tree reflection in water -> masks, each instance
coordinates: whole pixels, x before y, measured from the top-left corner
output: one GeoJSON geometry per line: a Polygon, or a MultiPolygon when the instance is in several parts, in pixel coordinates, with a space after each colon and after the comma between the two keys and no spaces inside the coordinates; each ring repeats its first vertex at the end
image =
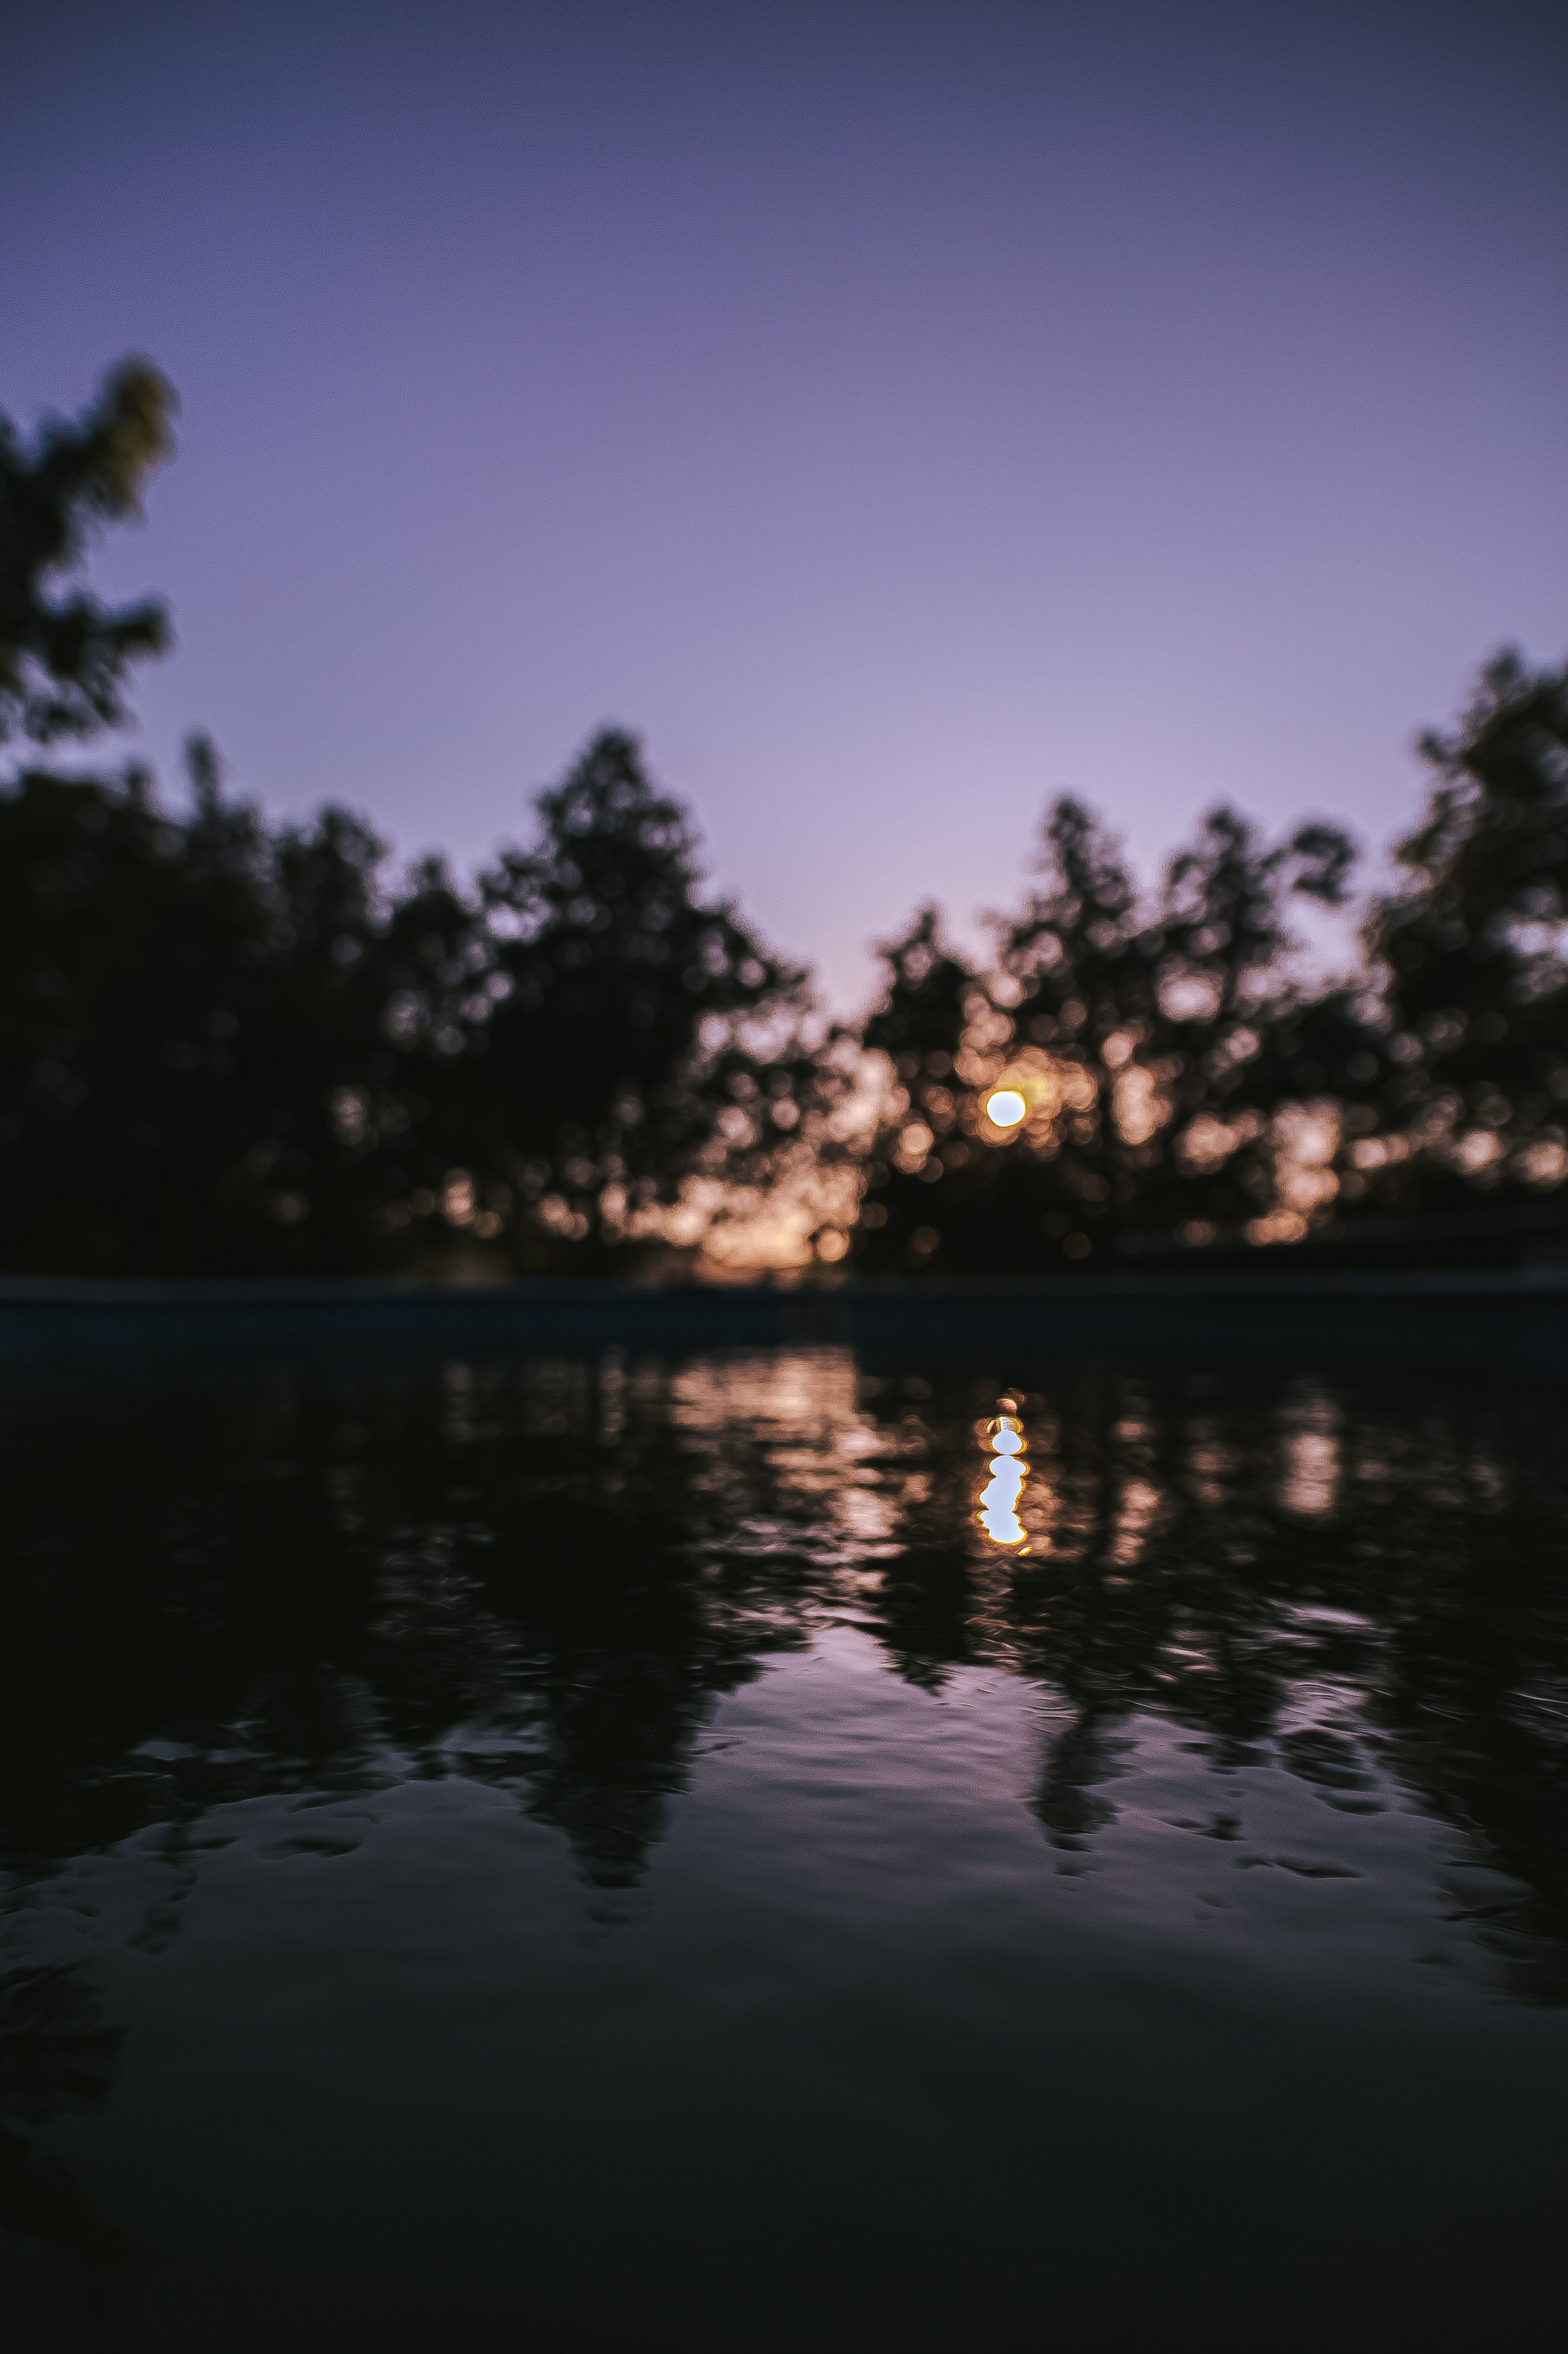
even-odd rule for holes
{"type": "Polygon", "coordinates": [[[208,1807],[262,1793],[349,1793],[410,1778],[463,1775],[500,1787],[567,1836],[590,1881],[624,1887],[643,1872],[717,1699],[832,1626],[862,1629],[905,1680],[932,1692],[960,1665],[1001,1667],[1040,1686],[1054,1723],[1030,1803],[1067,1869],[1115,1817],[1118,1764],[1135,1720],[1152,1718],[1189,1736],[1220,1774],[1266,1754],[1343,1811],[1368,1811],[1389,1779],[1455,1827],[1513,1889],[1478,1926],[1517,1996],[1554,2001],[1568,1994],[1568,1844],[1563,1838],[1568,1681],[1563,1485],[1553,1401],[1406,1377],[1306,1377],[876,1365],[830,1348],[688,1359],[412,1361],[209,1384],[183,1380],[10,1402],[5,1426],[13,1541],[0,1596],[5,1861],[17,1884],[151,1824],[169,1825],[170,1853],[208,1807]],[[998,1431],[1017,1428],[1016,1526],[979,1511],[998,1431]]]}
{"type": "Polygon", "coordinates": [[[113,2083],[123,2031],[105,2016],[95,1990],[79,1969],[37,1965],[0,1972],[0,2223],[103,2258],[120,2253],[119,2234],[99,2211],[72,2167],[36,2139],[36,2131],[66,2111],[96,2109],[105,2101],[113,2083]]]}

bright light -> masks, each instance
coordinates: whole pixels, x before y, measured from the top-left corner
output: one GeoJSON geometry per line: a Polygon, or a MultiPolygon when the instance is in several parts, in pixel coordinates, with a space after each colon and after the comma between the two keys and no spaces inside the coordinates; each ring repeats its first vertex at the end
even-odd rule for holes
{"type": "Polygon", "coordinates": [[[1010,1547],[1024,1544],[1028,1533],[1017,1514],[1016,1506],[1024,1484],[1028,1466],[1022,1461],[993,1458],[991,1479],[979,1500],[979,1520],[992,1543],[1000,1546],[1010,1547]]]}
{"type": "Polygon", "coordinates": [[[1025,1097],[1015,1089],[1002,1088],[992,1093],[986,1100],[985,1110],[988,1117],[996,1127],[1004,1129],[1018,1126],[1026,1116],[1028,1106],[1025,1097]]]}
{"type": "Polygon", "coordinates": [[[1014,1415],[1002,1413],[985,1425],[985,1440],[991,1450],[988,1482],[977,1498],[977,1521],[993,1544],[1004,1548],[1027,1548],[1028,1533],[1016,1511],[1029,1475],[1022,1427],[1014,1415]]]}

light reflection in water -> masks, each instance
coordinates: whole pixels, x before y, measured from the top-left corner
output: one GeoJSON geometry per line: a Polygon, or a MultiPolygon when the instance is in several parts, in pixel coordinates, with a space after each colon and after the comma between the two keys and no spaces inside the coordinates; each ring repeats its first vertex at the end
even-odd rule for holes
{"type": "Polygon", "coordinates": [[[1016,1413],[1017,1401],[1008,1396],[999,1400],[999,1414],[985,1424],[986,1442],[990,1449],[989,1479],[978,1496],[976,1518],[991,1543],[1018,1552],[1028,1550],[1028,1535],[1017,1510],[1029,1473],[1025,1437],[1016,1413]]]}
{"type": "MultiPolygon", "coordinates": [[[[0,2222],[61,2243],[7,2265],[6,2310],[37,2276],[77,2304],[79,2262],[116,2253],[91,2196],[134,2216],[138,2237],[188,2253],[153,2286],[166,2342],[188,2335],[177,2284],[268,2247],[285,2246],[302,2200],[341,2209],[312,2285],[356,2306],[387,2265],[383,2185],[419,2185],[408,2229],[441,2232],[509,2310],[515,2257],[490,2231],[487,2185],[520,2186],[538,2246],[564,2251],[530,2292],[565,2311],[606,2243],[637,2285],[708,2278],[716,2246],[738,2250],[730,2309],[788,2266],[802,2182],[846,2151],[822,2198],[851,2220],[829,2251],[834,2296],[885,2315],[889,2282],[931,2280],[927,2249],[986,2247],[986,2277],[1049,2223],[1077,2247],[1057,2184],[1085,2175],[1091,2223],[1118,2150],[1133,2153],[1129,2193],[1083,2264],[1098,2305],[1125,2239],[1143,2232],[1151,2298],[1213,2245],[1220,2278],[1298,2292],[1303,2246],[1332,2246],[1352,2208],[1409,2219],[1383,2275],[1394,2313],[1455,2190],[1452,2116],[1489,2169],[1517,2143],[1533,2170],[1475,2200],[1489,2298],[1519,2261],[1523,2216],[1552,2214],[1552,2076],[1568,1990],[1568,1657],[1561,1393],[1381,1363],[1339,1376],[1026,1363],[1027,1400],[983,1363],[858,1362],[842,1348],[537,1358],[504,1342],[443,1368],[415,1353],[210,1375],[206,1363],[79,1388],[23,1366],[0,1401],[9,1556],[0,1575],[0,2222]],[[344,2017],[356,2020],[353,2068],[399,2088],[395,2112],[355,2101],[321,2054],[344,2017]],[[668,2177],[670,2207],[639,2215],[603,2158],[603,2118],[632,2120],[624,2181],[668,2177]],[[170,1968],[215,2065],[163,2074],[170,1968]],[[876,2094],[839,2056],[873,2014],[908,2096],[876,2094]],[[991,2157],[971,2214],[919,2200],[977,2140],[991,2157]],[[1190,2215],[1138,2153],[1194,2142],[1190,2215]],[[256,2027],[255,1975],[277,1955],[302,1991],[256,2027]],[[1360,2132],[1373,2084],[1366,2180],[1346,2176],[1344,2120],[1360,2132]],[[1531,2106],[1482,2111],[1475,2087],[1530,2079],[1531,2106]],[[438,2211],[423,2187],[439,2137],[457,2189],[438,2211]],[[732,2213],[698,2168],[713,2148],[742,2187],[732,2213]],[[201,2240],[207,2174],[224,2184],[217,2243],[201,2240]],[[1236,2170],[1261,2182],[1256,2221],[1234,2210],[1236,2170]],[[799,2103],[797,2084],[843,2080],[843,2101],[799,2103]],[[693,2036],[693,1988],[725,2031],[693,2036]],[[51,2115],[75,2115],[57,2166],[51,2115]]],[[[1011,2342],[1032,2330],[1038,2264],[1022,2273],[1021,2322],[937,2323],[943,2337],[1011,2342]]]]}
{"type": "Polygon", "coordinates": [[[1176,1730],[1192,1825],[1213,1813],[1206,1777],[1270,1758],[1322,1798],[1312,1850],[1275,1861],[1286,1876],[1346,1860],[1322,1849],[1386,1805],[1390,1773],[1507,1883],[1474,1899],[1519,1982],[1568,2002],[1568,1848],[1554,1795],[1568,1789],[1563,1532],[1568,1524],[1555,1391],[1473,1394],[1440,1375],[1403,1386],[1258,1371],[1170,1376],[1042,1365],[1027,1396],[959,1363],[921,1374],[812,1344],[677,1358],[483,1355],[221,1386],[106,1394],[62,1416],[50,1390],[0,1395],[0,1445],[19,1567],[0,1577],[0,1781],[11,1862],[105,1849],[135,1826],[185,1825],[212,1806],[455,1774],[514,1793],[529,1816],[563,1832],[593,1884],[624,1889],[647,1871],[720,1699],[830,1630],[859,1629],[909,1686],[934,1694],[973,1666],[1017,1673],[1045,1696],[1056,1723],[1032,1808],[1064,1853],[1108,1833],[1118,1744],[1147,1718],[1176,1730]],[[288,1494],[254,1536],[233,1505],[255,1463],[291,1465],[288,1494]],[[342,1594],[342,1663],[324,1667],[320,1594],[342,1594]],[[209,1581],[216,1634],[193,1621],[189,1562],[209,1581]],[[70,1577],[40,1585],[29,1562],[69,1560],[70,1577]]]}

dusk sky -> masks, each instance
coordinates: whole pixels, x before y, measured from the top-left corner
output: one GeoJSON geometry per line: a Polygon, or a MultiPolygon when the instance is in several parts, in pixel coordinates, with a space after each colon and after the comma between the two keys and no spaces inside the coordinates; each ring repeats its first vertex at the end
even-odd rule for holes
{"type": "Polygon", "coordinates": [[[139,681],[136,748],[173,780],[185,732],[210,729],[239,790],[301,814],[329,795],[366,810],[405,854],[439,843],[465,864],[525,826],[524,803],[606,720],[642,733],[656,773],[695,808],[711,875],[849,1009],[871,988],[868,943],[938,895],[959,927],[1017,895],[1044,801],[1070,788],[1102,806],[1145,869],[1217,797],[1273,822],[1325,812],[1381,846],[1415,808],[1414,730],[1453,715],[1480,660],[1505,641],[1557,662],[1568,645],[1566,15],[1536,5],[7,5],[5,44],[0,405],[21,422],[82,405],[116,355],[148,352],[180,390],[179,459],[152,489],[149,528],[109,542],[94,573],[105,588],[170,596],[179,652],[139,681]]]}

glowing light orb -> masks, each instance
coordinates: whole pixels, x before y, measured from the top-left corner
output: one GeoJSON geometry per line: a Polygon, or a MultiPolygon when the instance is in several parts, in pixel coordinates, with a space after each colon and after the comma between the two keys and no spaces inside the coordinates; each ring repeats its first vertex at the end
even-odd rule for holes
{"type": "Polygon", "coordinates": [[[1024,1119],[1028,1109],[1027,1098],[1021,1093],[1010,1087],[995,1090],[987,1099],[985,1106],[986,1115],[996,1127],[1004,1129],[1018,1126],[1024,1119]]]}

